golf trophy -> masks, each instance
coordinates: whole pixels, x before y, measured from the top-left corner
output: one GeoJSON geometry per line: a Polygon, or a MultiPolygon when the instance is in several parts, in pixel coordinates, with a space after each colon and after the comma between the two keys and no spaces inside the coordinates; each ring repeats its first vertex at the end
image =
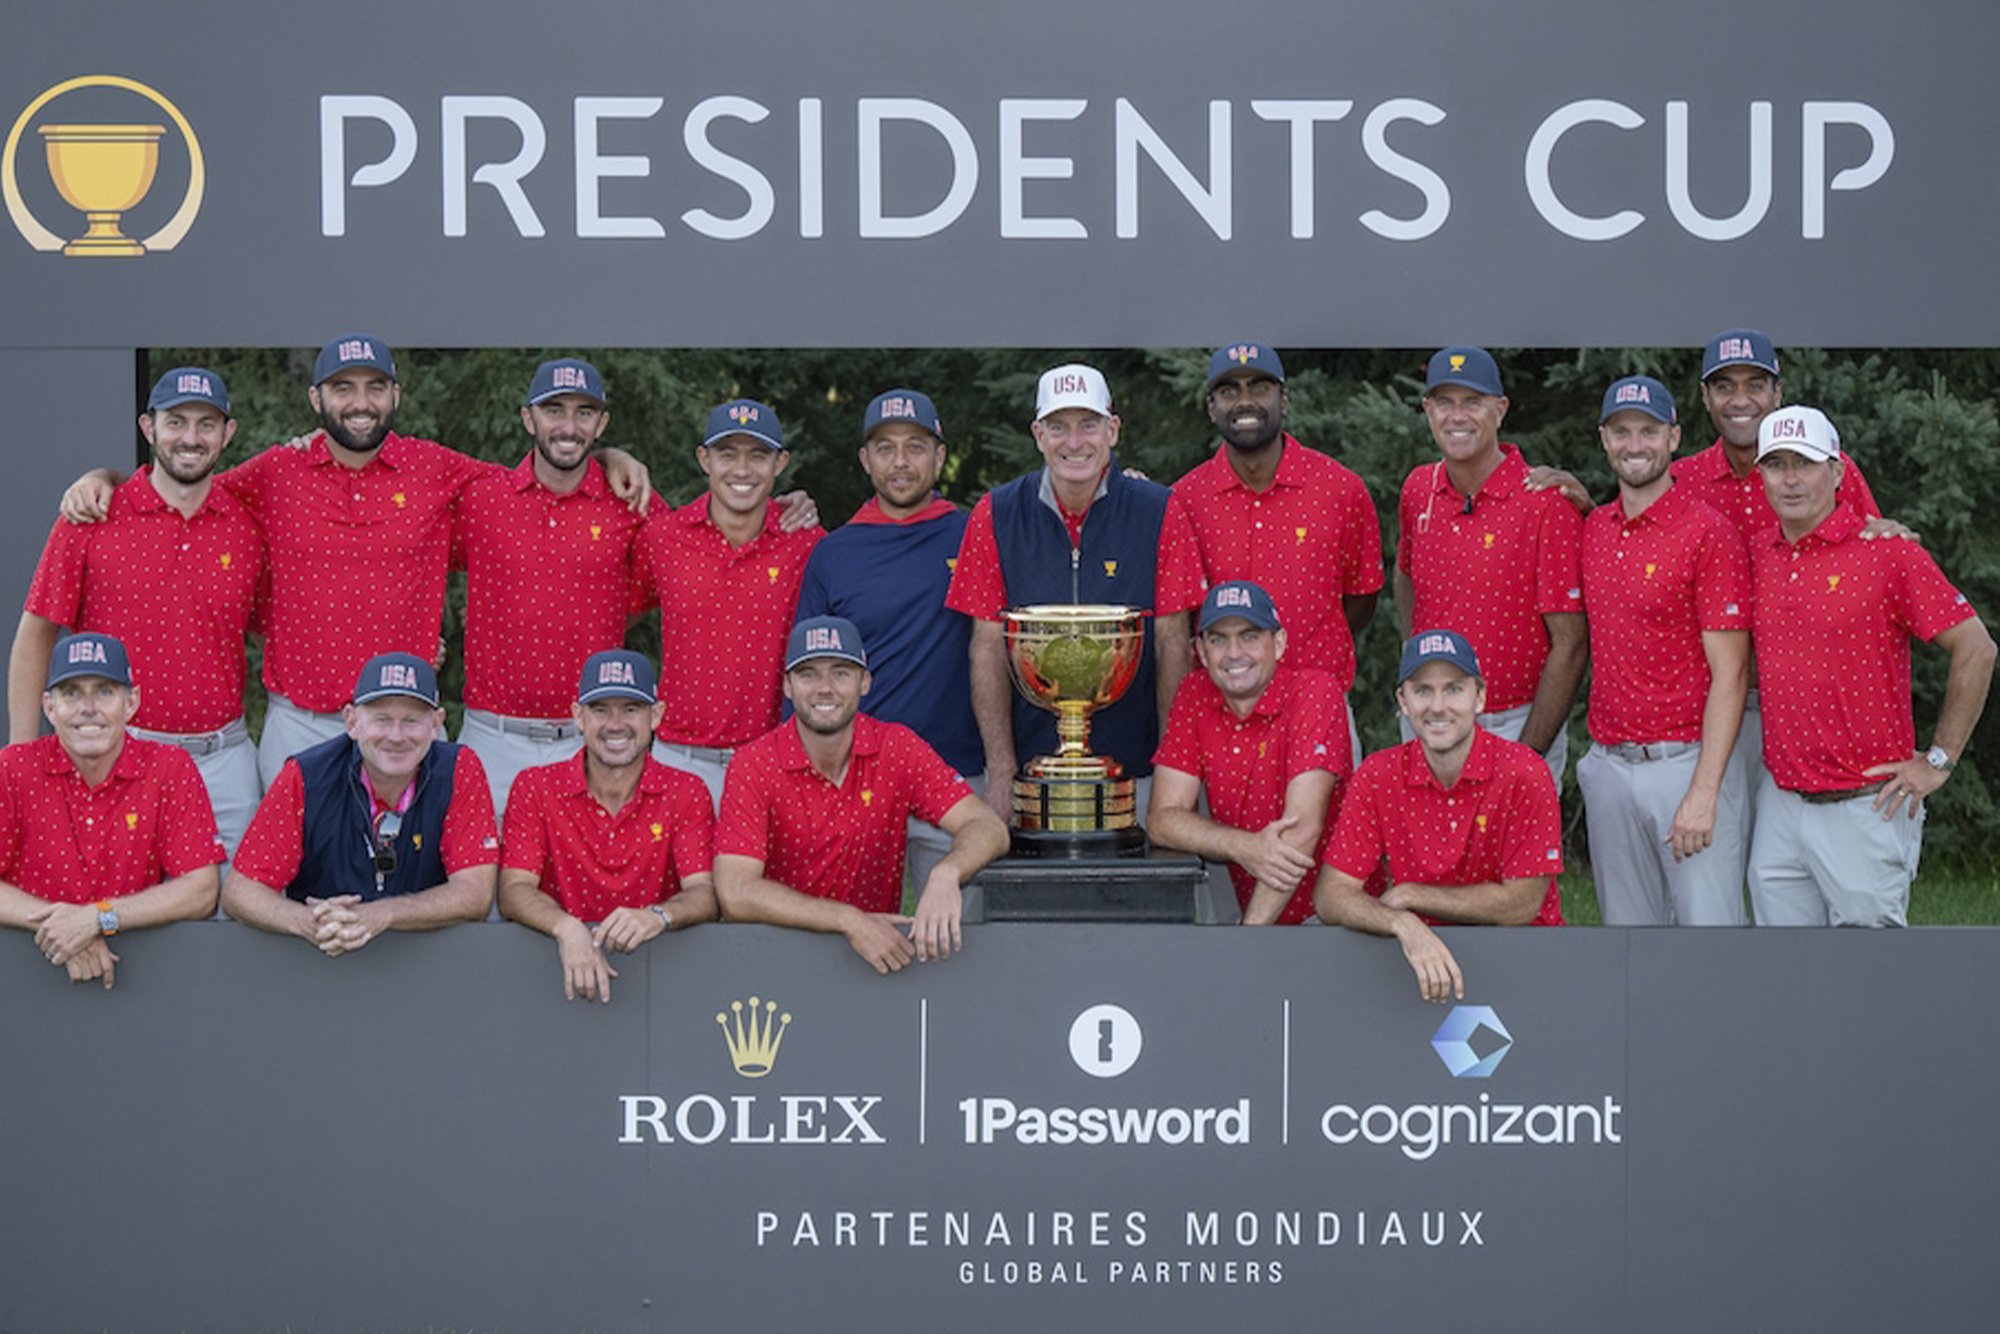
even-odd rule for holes
{"type": "Polygon", "coordinates": [[[1115,760],[1092,755],[1088,749],[1089,714],[1120,699],[1138,671],[1144,640],[1144,613],[1136,608],[1105,605],[1037,605],[1006,611],[1004,629],[1009,667],[1018,690],[1033,703],[1057,714],[1058,752],[1032,759],[1013,779],[1012,854],[1023,857],[1064,858],[1144,854],[1147,839],[1138,822],[1133,781],[1115,760]]]}
{"type": "Polygon", "coordinates": [[[123,213],[140,203],[153,184],[158,164],[158,144],[166,129],[160,125],[114,124],[44,125],[37,128],[45,141],[49,171],[63,199],[87,216],[87,233],[64,247],[65,255],[133,256],[145,254],[145,245],[126,236],[119,228],[123,213]]]}

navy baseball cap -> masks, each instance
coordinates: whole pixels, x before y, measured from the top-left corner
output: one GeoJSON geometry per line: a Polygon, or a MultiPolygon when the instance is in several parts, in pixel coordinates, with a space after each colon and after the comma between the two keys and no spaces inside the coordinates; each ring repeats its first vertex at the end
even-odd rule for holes
{"type": "Polygon", "coordinates": [[[804,662],[822,657],[849,661],[866,669],[868,663],[865,648],[857,628],[848,619],[831,616],[816,616],[799,622],[792,629],[787,648],[785,669],[788,673],[804,662]]]}
{"type": "Polygon", "coordinates": [[[1659,380],[1647,376],[1635,375],[1619,379],[1608,388],[1602,402],[1600,424],[1617,412],[1627,410],[1639,411],[1663,423],[1672,424],[1678,420],[1673,396],[1659,380]]]}
{"type": "Polygon", "coordinates": [[[923,393],[905,388],[895,388],[876,396],[868,405],[864,414],[863,441],[878,427],[887,423],[908,422],[926,431],[941,441],[943,437],[940,420],[932,400],[923,393]]]}
{"type": "Polygon", "coordinates": [[[737,434],[747,435],[778,451],[784,451],[783,432],[776,413],[767,405],[750,399],[735,399],[716,406],[709,415],[702,445],[710,446],[726,436],[737,434]]]}
{"type": "Polygon", "coordinates": [[[82,632],[63,637],[53,646],[45,688],[52,688],[60,682],[79,677],[101,677],[128,688],[132,683],[127,651],[120,640],[105,634],[82,632]]]}
{"type": "Polygon", "coordinates": [[[181,367],[166,372],[154,385],[148,397],[146,407],[149,412],[165,410],[190,402],[201,402],[216,407],[226,418],[230,413],[229,397],[222,378],[213,371],[199,367],[181,367]]]}
{"type": "Polygon", "coordinates": [[[1248,581],[1230,581],[1215,586],[1209,590],[1201,605],[1197,628],[1202,633],[1218,621],[1232,617],[1240,617],[1257,627],[1271,631],[1280,629],[1281,625],[1274,602],[1268,592],[1256,583],[1248,581]]]}
{"type": "Polygon", "coordinates": [[[406,653],[390,653],[370,658],[358,677],[352,702],[358,705],[389,697],[404,696],[418,699],[434,708],[439,707],[439,692],[435,673],[431,664],[414,655],[406,653]]]}
{"type": "Polygon", "coordinates": [[[1776,378],[1781,378],[1777,354],[1770,338],[1758,329],[1738,328],[1723,331],[1709,340],[1704,349],[1702,376],[1704,381],[1718,370],[1731,365],[1749,365],[1766,371],[1776,378]]]}
{"type": "Polygon", "coordinates": [[[594,653],[584,661],[578,691],[577,702],[585,704],[604,699],[629,698],[652,704],[658,701],[656,672],[651,662],[645,655],[624,648],[594,653]]]}
{"type": "Polygon", "coordinates": [[[1397,684],[1406,681],[1425,665],[1434,662],[1447,662],[1470,676],[1482,676],[1475,652],[1469,642],[1461,635],[1451,630],[1431,630],[1411,637],[1403,646],[1397,684]]]}
{"type": "Polygon", "coordinates": [[[1281,383],[1286,379],[1282,363],[1277,353],[1266,345],[1246,342],[1239,342],[1220,347],[1211,355],[1206,383],[1211,387],[1226,374],[1239,369],[1262,371],[1281,383]]]}
{"type": "Polygon", "coordinates": [[[365,367],[379,370],[393,380],[396,376],[392,353],[387,344],[367,334],[353,333],[344,335],[325,344],[319,353],[314,366],[313,384],[317,386],[339,372],[356,367],[365,367]]]}
{"type": "Polygon", "coordinates": [[[1482,348],[1467,346],[1446,347],[1433,355],[1428,362],[1425,387],[1426,396],[1435,388],[1448,384],[1462,385],[1482,394],[1498,397],[1505,396],[1499,371],[1492,355],[1482,348]]]}
{"type": "Polygon", "coordinates": [[[587,362],[572,357],[541,362],[535,371],[528,393],[527,401],[531,406],[565,393],[575,393],[593,400],[601,406],[607,402],[601,377],[596,368],[587,362]]]}

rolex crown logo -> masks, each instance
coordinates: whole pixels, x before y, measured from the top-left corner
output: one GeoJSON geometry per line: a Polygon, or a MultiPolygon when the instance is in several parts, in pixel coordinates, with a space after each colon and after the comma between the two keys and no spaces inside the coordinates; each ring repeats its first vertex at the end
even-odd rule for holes
{"type": "Polygon", "coordinates": [[[789,1013],[777,1014],[778,1005],[753,995],[745,1002],[731,1002],[731,1015],[717,1013],[716,1020],[721,1029],[733,1066],[740,1075],[749,1078],[760,1078],[768,1074],[773,1067],[782,1038],[792,1019],[789,1013]]]}

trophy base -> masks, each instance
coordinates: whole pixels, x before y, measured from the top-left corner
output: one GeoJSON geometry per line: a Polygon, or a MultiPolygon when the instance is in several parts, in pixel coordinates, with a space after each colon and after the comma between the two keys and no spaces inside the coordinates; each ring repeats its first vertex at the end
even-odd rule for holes
{"type": "Polygon", "coordinates": [[[147,253],[144,245],[139,242],[121,237],[109,239],[99,239],[84,237],[66,244],[61,252],[67,256],[141,256],[147,253]]]}
{"type": "Polygon", "coordinates": [[[1032,830],[1018,828],[1012,829],[1009,856],[1031,860],[1079,860],[1118,857],[1142,858],[1149,848],[1145,831],[1134,824],[1125,828],[1081,831],[1032,830]]]}
{"type": "Polygon", "coordinates": [[[1013,784],[1014,815],[1011,846],[1012,856],[1043,859],[1075,859],[1118,856],[1144,856],[1147,846],[1145,832],[1139,827],[1134,782],[1118,774],[1114,764],[1098,758],[1066,762],[1046,757],[1036,761],[1013,784]]]}

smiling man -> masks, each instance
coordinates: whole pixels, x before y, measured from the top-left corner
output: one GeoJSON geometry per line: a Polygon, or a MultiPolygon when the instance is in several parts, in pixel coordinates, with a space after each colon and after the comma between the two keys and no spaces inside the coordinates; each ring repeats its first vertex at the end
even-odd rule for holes
{"type": "Polygon", "coordinates": [[[1585,523],[1581,571],[1594,667],[1587,710],[1593,745],[1576,767],[1589,831],[1592,869],[1605,925],[1741,926],[1745,921],[1743,889],[1750,830],[1744,765],[1730,764],[1748,689],[1750,601],[1748,554],[1733,526],[1669,471],[1681,436],[1674,399],[1664,385],[1649,376],[1628,376],[1609,386],[1602,401],[1600,439],[1619,484],[1619,498],[1594,510],[1585,523]]]}
{"type": "Polygon", "coordinates": [[[858,712],[871,683],[867,653],[856,627],[841,617],[816,617],[795,625],[786,647],[783,691],[795,715],[738,753],[730,767],[716,840],[715,887],[725,917],[839,934],[880,974],[898,970],[912,960],[941,960],[962,946],[962,885],[1008,847],[1007,829],[942,758],[909,729],[858,712]],[[914,815],[950,835],[950,848],[921,886],[913,918],[901,916],[906,820],[914,815]]]}
{"type": "Polygon", "coordinates": [[[1366,486],[1355,472],[1323,453],[1306,447],[1284,429],[1289,403],[1282,360],[1269,345],[1245,341],[1218,347],[1210,358],[1205,408],[1222,441],[1213,455],[1173,484],[1174,503],[1186,507],[1206,582],[1212,587],[1231,580],[1254,580],[1286,609],[1288,651],[1292,666],[1330,672],[1343,694],[1352,687],[1356,669],[1354,638],[1372,617],[1384,579],[1378,516],[1366,486]]]}
{"type": "Polygon", "coordinates": [[[1073,364],[1055,367],[1040,377],[1032,432],[1044,467],[990,491],[973,508],[946,605],[973,618],[969,659],[973,707],[984,749],[987,802],[1004,818],[1010,814],[1012,785],[1019,761],[1054,752],[1057,742],[1054,715],[1016,694],[1007,667],[1003,617],[1007,609],[1040,604],[1104,604],[1135,607],[1147,613],[1140,665],[1124,696],[1091,716],[1091,748],[1117,761],[1136,782],[1138,809],[1146,808],[1154,752],[1171,700],[1190,663],[1189,613],[1201,598],[1201,576],[1188,519],[1163,485],[1125,476],[1114,455],[1121,428],[1103,375],[1092,366],[1073,364]]]}
{"type": "Polygon", "coordinates": [[[439,739],[444,718],[431,665],[415,655],[391,652],[366,661],[343,714],[347,733],[287,758],[246,833],[221,898],[230,917],[267,931],[300,936],[331,957],[358,950],[387,930],[427,930],[485,917],[492,904],[499,849],[486,775],[474,751],[439,739]]]}
{"type": "Polygon", "coordinates": [[[644,536],[652,581],[658,592],[663,642],[674,646],[654,754],[664,763],[700,776],[718,804],[733,750],[763,735],[779,721],[781,666],[806,562],[825,531],[816,525],[787,532],[782,523],[782,505],[772,499],[777,479],[789,460],[782,424],[768,404],[737,398],[713,408],[696,458],[708,480],[707,494],[673,512],[654,515],[644,536]]]}
{"type": "Polygon", "coordinates": [[[1328,923],[1397,939],[1427,1001],[1442,1003],[1464,997],[1463,972],[1432,926],[1441,924],[1560,925],[1561,818],[1556,789],[1538,754],[1477,725],[1488,695],[1479,660],[1464,635],[1442,629],[1422,632],[1404,643],[1396,702],[1415,732],[1414,740],[1369,755],[1348,785],[1313,896],[1318,915],[1328,923]],[[1388,886],[1375,898],[1365,884],[1385,864],[1388,886]]]}
{"type": "Polygon", "coordinates": [[[1758,467],[1778,522],[1753,541],[1754,639],[1762,690],[1764,775],[1757,802],[1748,884],[1758,925],[1906,925],[1909,891],[1921,854],[1923,800],[1947,781],[1984,710],[1996,654],[1994,642],[1972,607],[1915,542],[1862,540],[1862,517],[1840,497],[1845,460],[1837,430],[1818,409],[1796,405],[1769,413],[1759,426],[1758,467]],[[1916,750],[1909,645],[1913,638],[1937,644],[1951,656],[1945,696],[1927,751],[1916,750]]]}
{"type": "Polygon", "coordinates": [[[1190,672],[1177,693],[1156,762],[1147,828],[1154,843],[1228,864],[1244,925],[1295,924],[1311,917],[1313,874],[1323,853],[1340,787],[1352,771],[1348,725],[1338,680],[1327,672],[1284,664],[1291,644],[1270,594],[1256,583],[1235,580],[1210,589],[1201,606],[1195,645],[1203,672],[1190,672]],[[1206,790],[1211,815],[1198,811],[1198,799],[1206,790]]]}
{"type": "Polygon", "coordinates": [[[652,599],[640,537],[645,522],[613,493],[595,452],[610,419],[603,379],[594,365],[571,357],[542,362],[534,372],[520,416],[531,449],[514,469],[484,473],[465,488],[457,510],[452,564],[466,570],[464,715],[458,740],[480,754],[498,813],[504,814],[515,777],[526,768],[560,762],[577,754],[583,742],[571,712],[575,664],[594,652],[622,646],[627,625],[652,599]]]}
{"type": "Polygon", "coordinates": [[[121,931],[208,916],[214,909],[221,849],[196,767],[184,749],[131,737],[126,724],[140,706],[124,644],[109,635],[82,633],[58,640],[51,653],[42,704],[54,734],[7,746],[0,754],[0,926],[32,931],[43,956],[75,982],[98,980],[109,989],[120,959],[108,942],[121,931]]]}
{"type": "Polygon", "coordinates": [[[571,712],[584,742],[581,753],[569,760],[523,771],[506,816],[498,894],[499,913],[554,938],[558,946],[566,997],[609,1002],[611,980],[619,975],[607,956],[631,951],[663,934],[715,918],[717,910],[711,875],[713,818],[708,793],[695,776],[660,764],[648,753],[661,711],[653,665],[641,654],[615,648],[586,659],[571,712]]]}
{"type": "MultiPolygon", "coordinates": [[[[984,759],[971,705],[969,674],[970,618],[944,605],[967,520],[966,511],[937,494],[938,477],[946,456],[942,422],[929,395],[899,386],[876,396],[864,409],[859,461],[874,494],[847,523],[826,536],[809,558],[799,593],[796,620],[834,614],[853,623],[868,645],[872,683],[868,699],[869,716],[910,727],[978,790],[984,759]]],[[[913,818],[907,829],[910,880],[922,885],[950,843],[934,826],[913,818]]]]}
{"type": "Polygon", "coordinates": [[[214,469],[237,430],[223,378],[205,367],[171,369],[154,384],[138,422],[154,460],[112,492],[105,522],[88,526],[56,521],[34,575],[9,662],[9,738],[16,743],[33,739],[41,722],[41,692],[53,645],[64,627],[118,637],[149,683],[129,731],[140,738],[178,745],[195,758],[226,850],[233,852],[261,796],[257,758],[243,718],[246,632],[251,628],[265,564],[265,539],[257,522],[227,490],[214,485],[214,469]]]}

